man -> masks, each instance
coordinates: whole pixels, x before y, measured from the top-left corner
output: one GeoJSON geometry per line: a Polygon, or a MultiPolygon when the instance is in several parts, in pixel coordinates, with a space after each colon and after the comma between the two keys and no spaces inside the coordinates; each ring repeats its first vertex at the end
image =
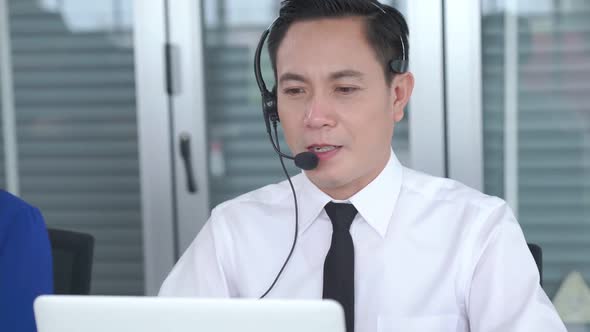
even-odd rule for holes
{"type": "Polygon", "coordinates": [[[33,311],[33,302],[38,295],[53,293],[53,281],[51,248],[46,227],[41,213],[35,208],[7,192],[0,190],[0,331],[35,332],[36,326],[33,311]]]}
{"type": "MultiPolygon", "coordinates": [[[[278,112],[288,145],[294,155],[307,151],[317,154],[319,165],[292,178],[298,201],[298,240],[288,264],[267,296],[285,298],[331,298],[341,302],[345,312],[347,331],[566,331],[540,284],[538,272],[519,225],[504,201],[475,191],[449,179],[436,178],[402,167],[390,146],[395,124],[401,120],[414,85],[413,75],[394,62],[407,60],[409,52],[406,21],[396,9],[367,0],[283,0],[279,20],[273,25],[268,41],[271,60],[275,71],[278,112]]],[[[210,219],[163,284],[161,296],[259,297],[266,292],[283,265],[292,236],[293,200],[288,182],[284,182],[259,189],[224,203],[214,209],[210,219]]]]}

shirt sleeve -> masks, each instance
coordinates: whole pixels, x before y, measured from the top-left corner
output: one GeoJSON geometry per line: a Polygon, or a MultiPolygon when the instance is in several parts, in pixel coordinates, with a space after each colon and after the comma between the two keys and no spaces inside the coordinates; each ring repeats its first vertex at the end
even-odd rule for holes
{"type": "Polygon", "coordinates": [[[227,260],[220,249],[219,235],[215,231],[220,232],[215,227],[220,220],[215,220],[215,210],[211,217],[199,233],[193,242],[179,260],[165,280],[159,292],[159,296],[190,297],[232,297],[228,283],[224,266],[227,265],[227,260]]]}
{"type": "Polygon", "coordinates": [[[15,331],[32,332],[36,331],[33,309],[33,303],[36,297],[42,294],[51,294],[53,290],[53,276],[51,248],[46,227],[42,215],[35,207],[24,207],[17,210],[9,219],[0,222],[6,226],[0,237],[0,331],[15,331]]]}
{"type": "Polygon", "coordinates": [[[548,297],[541,287],[538,270],[526,243],[524,236],[520,227],[509,207],[505,203],[489,215],[484,228],[479,237],[481,245],[480,250],[475,251],[477,255],[467,301],[470,328],[472,332],[510,332],[525,331],[550,332],[566,331],[565,327],[548,297]]]}

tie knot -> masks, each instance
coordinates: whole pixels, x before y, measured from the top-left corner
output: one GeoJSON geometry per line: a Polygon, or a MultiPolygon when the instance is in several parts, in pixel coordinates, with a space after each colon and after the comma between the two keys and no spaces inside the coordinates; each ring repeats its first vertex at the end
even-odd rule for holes
{"type": "Polygon", "coordinates": [[[344,231],[348,232],[353,220],[357,213],[357,211],[354,205],[346,203],[339,203],[329,202],[325,207],[326,212],[331,220],[333,227],[333,231],[344,231]]]}

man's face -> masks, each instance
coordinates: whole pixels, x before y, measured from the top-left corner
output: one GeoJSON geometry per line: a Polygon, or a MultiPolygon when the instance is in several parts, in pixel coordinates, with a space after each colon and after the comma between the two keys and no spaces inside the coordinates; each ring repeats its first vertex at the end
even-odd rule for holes
{"type": "Polygon", "coordinates": [[[412,91],[414,77],[410,74],[397,75],[389,86],[385,79],[383,69],[365,36],[365,24],[361,17],[321,19],[294,23],[287,32],[277,52],[277,91],[279,115],[288,145],[294,154],[310,151],[316,154],[320,161],[317,168],[306,172],[311,181],[330,196],[337,199],[347,199],[370,183],[383,169],[389,158],[394,125],[404,117],[403,109],[412,91]]]}

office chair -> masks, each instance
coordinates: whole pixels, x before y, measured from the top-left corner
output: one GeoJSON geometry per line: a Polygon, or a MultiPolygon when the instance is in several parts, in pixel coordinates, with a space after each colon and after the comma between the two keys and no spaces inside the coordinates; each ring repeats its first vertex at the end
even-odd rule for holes
{"type": "Polygon", "coordinates": [[[527,243],[539,271],[540,281],[541,287],[543,284],[542,263],[542,250],[540,246],[536,244],[531,243],[527,243]]]}
{"type": "Polygon", "coordinates": [[[90,293],[91,275],[93,259],[94,239],[91,235],[77,232],[53,229],[48,229],[52,249],[53,259],[54,281],[54,294],[88,295],[90,293]]]}

